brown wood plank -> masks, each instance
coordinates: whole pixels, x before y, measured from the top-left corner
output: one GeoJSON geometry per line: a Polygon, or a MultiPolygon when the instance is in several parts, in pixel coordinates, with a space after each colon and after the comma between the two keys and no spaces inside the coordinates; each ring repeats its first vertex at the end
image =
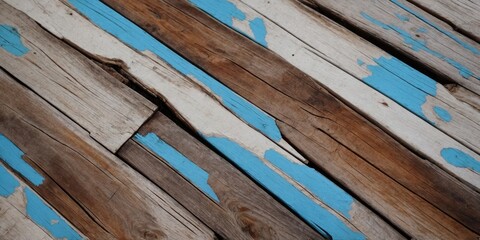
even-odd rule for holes
{"type": "Polygon", "coordinates": [[[156,106],[151,103],[140,95],[118,81],[86,57],[43,29],[24,14],[0,1],[0,20],[5,28],[13,29],[10,35],[19,42],[10,44],[18,44],[18,48],[24,48],[20,54],[13,54],[6,49],[0,47],[0,66],[13,75],[38,94],[60,110],[89,132],[92,137],[114,153],[140,126],[155,110],[156,106]]]}
{"type": "Polygon", "coordinates": [[[94,239],[114,238],[127,239],[151,238],[212,239],[214,234],[193,216],[171,198],[90,138],[88,133],[31,92],[26,89],[2,72],[0,79],[0,133],[21,151],[23,160],[36,172],[36,177],[40,176],[41,181],[32,181],[21,169],[17,169],[18,163],[8,165],[30,180],[29,184],[37,193],[54,207],[85,235],[94,239]]]}
{"type": "MultiPolygon", "coordinates": [[[[180,172],[173,167],[169,161],[174,161],[177,156],[163,148],[164,155],[160,156],[137,140],[129,140],[117,153],[127,162],[168,193],[223,238],[230,239],[320,239],[324,238],[291,213],[263,190],[225,160],[203,145],[193,137],[183,130],[161,113],[156,113],[139,131],[138,136],[146,136],[153,133],[167,145],[170,146],[197,166],[208,174],[208,186],[212,188],[211,196],[203,192],[192,183],[180,172]]],[[[188,165],[183,163],[184,168],[188,165]]]]}
{"type": "Polygon", "coordinates": [[[472,229],[479,229],[478,211],[472,211],[480,200],[477,193],[462,184],[438,168],[424,161],[410,152],[392,138],[341,103],[312,80],[271,53],[227,29],[183,1],[155,1],[104,1],[217,78],[232,89],[276,118],[281,126],[289,126],[301,132],[283,130],[287,139],[303,139],[294,145],[300,148],[317,164],[375,208],[411,234],[434,237],[457,236],[472,238],[474,234],[422,199],[424,198],[468,226],[472,229]],[[394,181],[374,167],[377,167],[396,180],[394,181]],[[361,168],[362,172],[357,172],[354,168],[361,168]],[[310,137],[309,142],[305,141],[305,137],[310,137]],[[415,196],[409,190],[419,195],[415,196]]]}

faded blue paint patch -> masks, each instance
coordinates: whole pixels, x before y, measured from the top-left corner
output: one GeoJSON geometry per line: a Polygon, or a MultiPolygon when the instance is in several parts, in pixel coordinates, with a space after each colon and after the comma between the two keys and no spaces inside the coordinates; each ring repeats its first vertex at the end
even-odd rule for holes
{"type": "MultiPolygon", "coordinates": [[[[258,183],[267,189],[293,210],[315,229],[320,233],[326,237],[330,237],[333,239],[365,239],[364,235],[351,229],[334,215],[313,201],[298,189],[292,185],[280,175],[264,164],[259,158],[249,151],[245,149],[235,142],[226,138],[216,137],[206,137],[204,138],[225,155],[230,160],[249,175],[258,183]]],[[[282,161],[278,159],[274,161],[282,161]]]]}
{"type": "Polygon", "coordinates": [[[187,158],[175,149],[160,139],[157,135],[153,133],[149,133],[144,136],[137,133],[134,138],[140,143],[152,151],[166,161],[175,169],[193,184],[215,201],[219,202],[218,197],[208,183],[209,174],[201,168],[187,158]]]}
{"type": "MultiPolygon", "coordinates": [[[[149,50],[165,61],[178,71],[188,76],[192,76],[204,84],[214,93],[221,98],[222,103],[238,117],[242,119],[251,126],[255,128],[271,139],[278,142],[282,137],[274,119],[263,111],[244,99],[200,69],[195,66],[180,56],[130,21],[98,0],[70,0],[69,2],[79,11],[98,26],[133,48],[142,51],[149,50]]],[[[241,14],[233,12],[234,16],[241,16],[241,14]]],[[[215,1],[215,6],[221,6],[215,1]]],[[[226,3],[225,8],[229,9],[226,3]]]]}
{"type": "Polygon", "coordinates": [[[467,168],[472,170],[478,173],[480,173],[480,162],[473,157],[466,153],[458,149],[452,148],[445,148],[441,150],[441,155],[446,161],[454,166],[462,168],[467,168]]]}
{"type": "Polygon", "coordinates": [[[408,16],[396,13],[395,12],[395,16],[402,21],[406,22],[409,21],[409,17],[408,16]]]}
{"type": "Polygon", "coordinates": [[[15,193],[16,188],[17,188],[21,185],[18,181],[4,166],[0,164],[0,196],[4,197],[8,197],[14,193],[15,193]]]}
{"type": "Polygon", "coordinates": [[[16,28],[13,27],[8,25],[2,24],[0,24],[0,47],[12,54],[19,57],[24,55],[29,52],[29,49],[23,45],[19,34],[16,28]]]}
{"type": "Polygon", "coordinates": [[[231,28],[255,41],[265,47],[267,47],[266,37],[267,33],[266,28],[262,19],[257,17],[249,21],[250,28],[254,35],[253,37],[244,32],[237,28],[233,24],[233,17],[241,21],[246,20],[246,15],[231,2],[227,0],[188,0],[193,4],[210,15],[231,28]]]}
{"type": "Polygon", "coordinates": [[[55,212],[38,197],[33,191],[26,187],[24,191],[26,198],[26,210],[28,217],[38,225],[48,231],[54,238],[61,239],[82,239],[79,233],[78,233],[60,216],[55,212]]]}
{"type": "Polygon", "coordinates": [[[434,109],[434,111],[438,117],[442,119],[442,120],[446,122],[450,122],[452,119],[452,117],[448,111],[441,107],[437,106],[435,106],[434,109]]]}
{"type": "Polygon", "coordinates": [[[462,64],[455,60],[443,55],[439,52],[429,49],[425,40],[413,37],[410,33],[399,27],[392,24],[386,24],[378,20],[363,12],[360,14],[366,19],[374,24],[379,26],[386,30],[392,30],[401,36],[406,44],[411,46],[414,51],[424,51],[446,62],[457,69],[462,77],[467,79],[473,77],[480,80],[480,77],[474,75],[472,71],[462,64]]]}
{"type": "Polygon", "coordinates": [[[40,174],[21,158],[24,154],[19,148],[6,137],[0,133],[0,159],[2,159],[13,169],[22,175],[32,183],[37,186],[43,183],[44,179],[40,174]]]}
{"type": "Polygon", "coordinates": [[[265,152],[264,158],[271,162],[275,166],[287,174],[311,192],[320,199],[327,205],[344,216],[350,219],[350,215],[349,213],[352,207],[353,199],[350,195],[327,178],[315,170],[303,164],[298,164],[291,161],[273,149],[271,149],[265,152]]]}
{"type": "Polygon", "coordinates": [[[479,50],[473,46],[463,41],[457,37],[457,36],[450,32],[442,28],[419,13],[408,7],[402,3],[398,0],[389,0],[398,6],[416,17],[429,25],[434,28],[446,35],[453,40],[476,55],[480,55],[480,50],[479,50]]]}
{"type": "Polygon", "coordinates": [[[427,100],[427,95],[436,96],[437,88],[435,81],[417,71],[394,57],[388,59],[382,56],[382,57],[373,60],[379,65],[368,65],[367,69],[371,72],[370,76],[363,78],[363,81],[370,86],[388,97],[401,105],[423,119],[432,124],[434,123],[428,119],[423,112],[422,107],[427,100]]]}
{"type": "Polygon", "coordinates": [[[257,17],[250,21],[249,20],[249,25],[254,35],[254,40],[265,47],[268,45],[266,41],[267,30],[264,23],[263,19],[257,17]]]}
{"type": "Polygon", "coordinates": [[[422,27],[419,28],[415,31],[418,33],[428,33],[428,30],[426,28],[422,27]]]}
{"type": "Polygon", "coordinates": [[[365,63],[363,60],[359,59],[357,59],[357,63],[359,66],[363,66],[365,63]]]}

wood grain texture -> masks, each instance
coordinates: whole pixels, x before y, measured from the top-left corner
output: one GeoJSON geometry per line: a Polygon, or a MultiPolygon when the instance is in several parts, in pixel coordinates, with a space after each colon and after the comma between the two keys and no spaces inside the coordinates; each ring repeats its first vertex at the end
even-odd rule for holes
{"type": "Polygon", "coordinates": [[[154,134],[167,144],[179,152],[199,167],[208,173],[208,184],[218,197],[219,203],[213,200],[199,189],[184,176],[179,172],[166,160],[140,143],[136,140],[130,140],[120,149],[118,154],[127,162],[167,192],[207,225],[220,236],[226,239],[320,239],[324,238],[300,220],[234,167],[199,142],[159,112],[138,131],[140,135],[154,134]]]}
{"type": "Polygon", "coordinates": [[[480,11],[480,2],[472,0],[459,0],[455,1],[441,0],[408,0],[424,10],[445,21],[451,25],[455,29],[461,32],[475,40],[475,41],[480,42],[480,19],[478,15],[480,11]]]}
{"type": "Polygon", "coordinates": [[[279,124],[291,126],[301,132],[288,131],[282,133],[289,139],[302,134],[311,138],[309,143],[303,141],[295,144],[314,161],[338,180],[387,217],[391,217],[403,229],[411,235],[435,238],[444,238],[449,235],[466,238],[473,238],[474,234],[445,215],[419,197],[421,196],[472,228],[477,229],[476,216],[465,217],[472,214],[471,208],[463,208],[458,205],[459,197],[463,196],[462,202],[471,207],[479,205],[472,202],[479,199],[476,192],[463,185],[436,167],[415,156],[393,139],[339,102],[312,80],[271,53],[218,24],[203,13],[180,1],[134,1],[105,1],[111,6],[184,55],[240,94],[278,119],[279,124]],[[359,188],[353,187],[359,180],[351,171],[369,176],[359,188]],[[414,195],[396,182],[381,173],[370,164],[374,165],[418,195],[414,195]],[[418,207],[413,219],[411,214],[404,215],[418,207]],[[359,164],[355,167],[363,170],[359,173],[353,168],[352,163],[359,164]],[[309,144],[316,146],[305,149],[304,145],[309,144]],[[438,218],[447,221],[439,225],[438,218]],[[382,193],[374,197],[372,192],[382,193]],[[399,201],[409,205],[398,205],[399,201]]]}
{"type": "MultiPolygon", "coordinates": [[[[90,138],[88,133],[36,95],[26,89],[2,72],[0,80],[0,133],[11,141],[22,153],[23,161],[44,180],[39,183],[30,185],[39,195],[54,207],[85,235],[94,239],[109,239],[108,235],[118,239],[152,239],[161,238],[184,239],[213,239],[213,233],[193,216],[171,198],[90,138]],[[95,225],[100,225],[95,228],[87,228],[95,225]],[[64,197],[68,197],[66,202],[62,201],[64,197]],[[81,223],[86,220],[87,224],[81,223]]],[[[14,169],[18,164],[8,164],[14,169]]]]}
{"type": "MultiPolygon", "coordinates": [[[[251,176],[260,180],[261,185],[267,183],[270,187],[274,188],[276,196],[293,208],[315,228],[323,232],[322,227],[328,226],[330,230],[340,234],[351,233],[359,237],[357,230],[369,236],[399,236],[377,216],[357,201],[348,196],[345,206],[337,209],[343,202],[328,201],[324,205],[322,198],[330,198],[330,191],[319,190],[319,186],[313,186],[313,190],[295,181],[292,176],[276,168],[263,156],[268,152],[278,154],[286,164],[291,164],[295,168],[305,170],[309,175],[322,181],[321,185],[326,184],[334,191],[342,196],[347,195],[343,190],[311,169],[301,164],[300,160],[291,155],[263,135],[250,128],[217,102],[218,98],[211,98],[211,91],[205,88],[199,88],[196,83],[200,84],[193,75],[191,80],[177,73],[160,58],[165,57],[165,48],[156,41],[114,12],[110,11],[98,2],[72,1],[76,6],[88,11],[81,12],[95,19],[95,24],[102,26],[107,26],[107,30],[138,50],[144,52],[148,57],[130,49],[111,36],[100,30],[70,9],[56,1],[46,1],[36,2],[8,2],[27,13],[51,32],[60,37],[67,39],[92,56],[96,56],[106,61],[110,59],[122,60],[128,68],[125,69],[150,91],[166,100],[176,113],[205,138],[211,140],[228,140],[232,144],[236,144],[245,148],[243,153],[253,158],[252,161],[279,181],[270,181],[263,172],[259,172],[254,168],[251,176]],[[284,187],[289,188],[291,192],[285,193],[284,187]],[[134,41],[130,36],[138,33],[134,41]],[[47,13],[41,9],[52,9],[47,13]],[[136,38],[141,41],[135,43],[136,38]],[[113,19],[116,23],[111,25],[113,19]],[[306,203],[310,208],[304,207],[306,203]],[[330,218],[325,221],[324,217],[330,218]],[[110,26],[121,26],[116,28],[110,26]],[[194,84],[190,82],[193,78],[194,84]]],[[[244,164],[250,162],[240,157],[237,163],[244,164]]],[[[282,140],[276,143],[288,150],[288,145],[283,144],[282,140]]],[[[166,58],[168,64],[176,65],[179,63],[166,58]]],[[[167,51],[168,55],[179,61],[182,60],[167,51]]],[[[229,156],[236,157],[238,153],[232,152],[229,156]]],[[[184,66],[191,63],[183,61],[184,66]]],[[[296,152],[289,150],[293,155],[296,152]]]]}
{"type": "Polygon", "coordinates": [[[43,98],[56,107],[88,131],[92,137],[114,153],[140,126],[153,112],[157,108],[153,104],[115,79],[87,58],[47,32],[22,13],[1,2],[0,22],[4,25],[14,28],[17,33],[22,45],[27,49],[24,55],[17,56],[1,48],[0,53],[0,65],[7,71],[18,78],[26,85],[43,98]]]}
{"type": "Polygon", "coordinates": [[[331,12],[341,19],[363,30],[405,54],[425,67],[452,81],[457,83],[480,95],[480,66],[480,45],[472,40],[457,33],[448,25],[410,3],[404,0],[377,1],[373,0],[365,1],[363,5],[351,0],[337,1],[322,1],[312,0],[316,5],[331,12]]]}
{"type": "Polygon", "coordinates": [[[311,11],[297,3],[288,0],[275,2],[275,8],[272,1],[245,0],[241,1],[235,0],[221,1],[232,6],[240,13],[245,15],[245,20],[241,21],[234,15],[228,15],[228,8],[217,8],[206,0],[192,0],[190,2],[218,20],[278,54],[292,64],[309,75],[397,138],[432,161],[475,188],[480,189],[480,175],[472,169],[454,166],[442,157],[442,149],[455,148],[479,159],[479,155],[438,129],[442,129],[460,138],[477,139],[476,129],[480,129],[480,115],[478,111],[458,101],[440,84],[403,64],[397,59],[326,18],[311,11]],[[392,70],[377,64],[374,60],[383,58],[398,62],[398,76],[404,71],[412,71],[401,79],[394,74],[387,74],[392,70]],[[265,39],[256,39],[251,27],[243,23],[260,19],[266,31],[265,39]],[[374,72],[381,75],[374,86],[381,85],[388,94],[384,96],[365,84],[374,72]],[[424,83],[436,91],[431,96],[409,85],[422,79],[428,80],[424,83]],[[447,109],[453,119],[447,122],[439,118],[433,110],[439,108],[447,109]],[[403,105],[408,107],[417,115],[415,116],[394,101],[398,101],[403,105]],[[389,95],[393,94],[392,99],[385,98],[389,95]],[[307,31],[301,26],[308,26],[307,31]]]}

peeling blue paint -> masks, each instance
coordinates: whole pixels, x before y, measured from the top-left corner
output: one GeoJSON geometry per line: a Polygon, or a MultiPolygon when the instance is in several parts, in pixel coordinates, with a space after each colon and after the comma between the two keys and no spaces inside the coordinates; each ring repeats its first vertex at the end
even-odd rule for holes
{"type": "Polygon", "coordinates": [[[169,163],[170,167],[171,166],[197,187],[211,198],[217,202],[219,202],[218,197],[208,183],[209,174],[201,168],[187,158],[175,149],[160,139],[155,133],[149,133],[144,136],[136,134],[134,138],[140,143],[152,151],[160,157],[169,163]]]}
{"type": "Polygon", "coordinates": [[[357,59],[357,63],[359,66],[363,66],[365,63],[363,60],[359,59],[357,59]]]}
{"type": "Polygon", "coordinates": [[[8,197],[13,194],[20,185],[18,181],[4,166],[0,164],[0,196],[4,197],[8,197]]]}
{"type": "Polygon", "coordinates": [[[427,95],[436,96],[437,86],[435,81],[424,75],[394,57],[386,58],[382,56],[382,57],[373,60],[379,65],[368,65],[367,69],[371,72],[370,76],[363,78],[363,81],[373,88],[380,92],[401,105],[423,119],[432,124],[434,123],[428,119],[423,112],[422,106],[427,102],[427,95]]]}
{"type": "Polygon", "coordinates": [[[418,33],[428,33],[428,30],[426,28],[422,27],[419,28],[415,31],[418,33]]]}
{"type": "Polygon", "coordinates": [[[249,20],[249,25],[254,35],[254,40],[258,43],[265,47],[268,45],[266,41],[267,30],[263,21],[263,19],[257,17],[250,21],[249,20]]]}
{"type": "Polygon", "coordinates": [[[456,36],[450,32],[442,28],[419,13],[408,7],[402,3],[398,0],[389,0],[401,8],[413,15],[427,24],[441,32],[459,44],[473,53],[477,55],[480,55],[480,50],[477,49],[473,46],[463,41],[456,36]]]}
{"type": "Polygon", "coordinates": [[[21,158],[24,154],[19,148],[6,137],[0,133],[0,159],[2,159],[13,169],[22,175],[32,183],[37,186],[43,183],[44,179],[41,175],[26,162],[21,158]]]}
{"type": "Polygon", "coordinates": [[[458,149],[452,148],[445,148],[441,150],[441,155],[446,161],[454,166],[462,168],[467,168],[476,172],[476,173],[480,173],[480,162],[473,157],[466,153],[458,149]]]}
{"type": "Polygon", "coordinates": [[[8,25],[2,24],[0,24],[0,47],[12,54],[19,57],[24,55],[29,52],[29,49],[23,45],[19,34],[16,28],[13,27],[8,25]]]}
{"type": "Polygon", "coordinates": [[[410,20],[408,16],[396,13],[395,12],[395,16],[402,21],[406,22],[410,20]]]}
{"type": "MultiPolygon", "coordinates": [[[[254,179],[258,183],[267,189],[293,210],[315,229],[320,233],[326,237],[332,237],[332,239],[365,239],[364,235],[351,229],[334,215],[319,205],[314,202],[280,175],[264,164],[259,158],[249,151],[245,149],[235,142],[226,138],[216,137],[206,137],[204,138],[225,155],[230,160],[254,179]]],[[[283,166],[284,164],[281,159],[271,159],[283,166]]],[[[336,194],[334,193],[324,193],[327,194],[336,194]]]]}
{"type": "Polygon", "coordinates": [[[448,111],[441,107],[437,106],[435,106],[434,109],[434,111],[439,118],[446,122],[450,122],[452,119],[452,117],[448,111]]]}
{"type": "Polygon", "coordinates": [[[386,30],[392,30],[401,36],[406,44],[411,46],[414,51],[424,51],[446,62],[457,69],[462,77],[467,79],[471,77],[475,78],[480,80],[480,76],[474,76],[473,72],[459,62],[455,60],[445,56],[439,52],[429,49],[425,40],[416,38],[409,33],[403,29],[399,27],[392,24],[386,24],[378,20],[363,12],[360,13],[366,19],[374,24],[379,26],[386,30]]]}
{"type": "Polygon", "coordinates": [[[275,166],[291,177],[320,199],[327,205],[344,216],[350,218],[350,212],[353,202],[353,198],[347,193],[327,178],[315,170],[303,164],[298,164],[291,161],[273,149],[266,151],[264,157],[275,166]]]}
{"type": "Polygon", "coordinates": [[[249,25],[252,32],[254,36],[250,36],[246,33],[237,28],[233,24],[233,18],[237,19],[241,21],[245,21],[246,17],[245,13],[238,9],[235,4],[227,0],[188,0],[193,4],[213,17],[231,28],[255,41],[265,47],[267,47],[266,37],[267,33],[265,25],[262,18],[257,17],[249,21],[249,25]]]}
{"type": "MultiPolygon", "coordinates": [[[[251,126],[255,128],[271,139],[278,142],[282,137],[274,119],[255,106],[244,99],[200,69],[195,66],[186,60],[130,21],[98,0],[68,0],[74,7],[98,26],[133,48],[142,51],[148,50],[155,54],[180,72],[188,76],[192,76],[204,84],[214,93],[221,98],[222,103],[237,116],[242,119],[251,126]]],[[[233,12],[234,15],[241,17],[241,14],[233,12]]],[[[262,34],[260,29],[258,34],[262,34]]]]}
{"type": "Polygon", "coordinates": [[[63,218],[56,213],[37,196],[33,191],[26,187],[24,191],[26,198],[26,212],[29,218],[33,221],[38,225],[48,231],[54,238],[61,239],[82,239],[79,233],[70,226],[68,224],[63,218]]]}

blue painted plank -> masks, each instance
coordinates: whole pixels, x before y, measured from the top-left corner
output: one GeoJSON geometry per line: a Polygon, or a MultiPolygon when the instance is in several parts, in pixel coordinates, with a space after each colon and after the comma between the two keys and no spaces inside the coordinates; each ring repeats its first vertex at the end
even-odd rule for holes
{"type": "Polygon", "coordinates": [[[4,161],[13,169],[22,175],[32,183],[37,186],[43,183],[44,179],[40,174],[21,158],[24,154],[19,148],[6,137],[2,134],[0,134],[0,158],[4,161]]]}
{"type": "Polygon", "coordinates": [[[0,47],[12,54],[19,57],[24,55],[29,52],[29,49],[23,45],[19,34],[16,28],[13,27],[8,25],[2,24],[0,24],[0,47]]]}
{"type": "MultiPolygon", "coordinates": [[[[314,202],[302,192],[277,173],[267,166],[255,155],[238,144],[226,138],[216,137],[206,137],[204,138],[225,155],[236,165],[248,174],[258,183],[264,187],[287,205],[315,229],[324,236],[334,239],[363,239],[367,238],[363,234],[351,229],[334,215],[319,205],[314,202]]],[[[293,176],[291,177],[298,179],[308,187],[314,187],[311,191],[319,195],[329,203],[339,200],[339,203],[334,203],[334,207],[338,207],[339,212],[347,212],[351,203],[348,198],[331,183],[326,182],[324,177],[316,176],[311,179],[307,177],[314,175],[314,172],[302,167],[287,168],[294,166],[284,161],[288,161],[274,152],[269,151],[264,154],[269,157],[270,161],[279,167],[287,169],[293,176]],[[325,188],[314,184],[328,183],[325,188]],[[343,194],[338,197],[329,195],[339,194],[343,194]],[[308,175],[301,178],[302,174],[308,175]],[[322,181],[316,183],[315,181],[322,181]],[[328,191],[333,190],[333,192],[328,191]]]]}
{"type": "Polygon", "coordinates": [[[165,142],[159,138],[156,134],[152,133],[148,133],[144,136],[137,133],[134,138],[136,140],[143,145],[163,159],[168,162],[171,167],[172,167],[181,174],[193,184],[215,201],[219,202],[218,197],[208,183],[209,174],[204,170],[191,161],[175,149],[165,142]]]}
{"type": "Polygon", "coordinates": [[[446,62],[457,69],[462,77],[467,79],[471,77],[475,78],[480,80],[480,76],[475,76],[473,72],[465,66],[457,61],[442,54],[442,53],[433,50],[428,47],[426,41],[415,37],[407,31],[393,24],[387,24],[379,20],[378,20],[364,12],[361,12],[360,15],[369,21],[374,24],[381,27],[386,30],[391,30],[398,34],[402,37],[405,44],[410,45],[413,50],[418,52],[419,51],[424,51],[446,62]]]}
{"type": "Polygon", "coordinates": [[[52,236],[58,239],[73,239],[71,240],[79,239],[77,240],[83,239],[78,232],[71,227],[64,219],[55,212],[46,204],[42,200],[39,196],[30,189],[27,186],[24,190],[26,198],[26,212],[28,217],[38,225],[49,232],[52,236]]]}
{"type": "MultiPolygon", "coordinates": [[[[237,116],[242,119],[251,126],[263,133],[264,135],[277,142],[281,140],[281,134],[273,118],[265,113],[261,110],[241,97],[206,73],[189,62],[150,35],[142,29],[121,15],[98,0],[69,0],[70,3],[81,13],[102,29],[116,37],[126,44],[139,51],[150,51],[169,64],[178,71],[188,76],[192,76],[204,84],[214,93],[221,98],[222,103],[237,116]]],[[[262,29],[253,31],[260,35],[264,34],[262,29]]],[[[241,18],[241,14],[233,12],[232,14],[241,18]]],[[[255,27],[258,24],[254,23],[255,27]]]]}

